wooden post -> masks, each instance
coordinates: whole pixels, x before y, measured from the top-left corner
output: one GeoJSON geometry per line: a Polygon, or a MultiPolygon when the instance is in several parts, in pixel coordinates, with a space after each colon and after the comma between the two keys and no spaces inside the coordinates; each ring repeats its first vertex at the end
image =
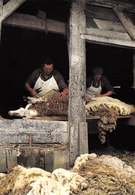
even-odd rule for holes
{"type": "Polygon", "coordinates": [[[86,122],[85,109],[84,96],[86,88],[85,89],[86,83],[86,60],[85,43],[85,39],[80,39],[80,34],[84,33],[85,35],[86,23],[86,17],[84,13],[85,9],[85,0],[74,0],[72,4],[71,12],[70,17],[70,22],[69,26],[70,28],[69,47],[69,121],[70,143],[70,166],[72,166],[73,165],[75,160],[78,156],[80,152],[79,149],[79,131],[80,123],[82,122],[86,122]]]}
{"type": "Polygon", "coordinates": [[[133,87],[135,91],[135,51],[134,49],[133,56],[133,87]]]}
{"type": "Polygon", "coordinates": [[[3,0],[0,0],[0,48],[1,46],[1,38],[2,24],[2,20],[3,6],[3,0]]]}

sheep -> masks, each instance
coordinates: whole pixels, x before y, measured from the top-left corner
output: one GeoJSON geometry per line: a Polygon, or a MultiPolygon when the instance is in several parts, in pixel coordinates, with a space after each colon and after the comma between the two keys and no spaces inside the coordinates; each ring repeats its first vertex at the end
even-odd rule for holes
{"type": "MultiPolygon", "coordinates": [[[[61,97],[58,91],[50,91],[46,96],[40,97],[27,97],[28,105],[24,108],[21,107],[20,109],[16,110],[12,110],[7,113],[11,116],[30,117],[42,116],[49,115],[68,115],[68,96],[66,97],[61,97]]],[[[98,115],[101,114],[100,109],[109,110],[117,115],[129,115],[135,112],[135,107],[132,105],[127,104],[115,98],[107,97],[108,96],[104,97],[94,98],[85,106],[86,108],[86,116],[98,115]]]]}
{"type": "MultiPolygon", "coordinates": [[[[89,103],[85,105],[86,109],[86,115],[87,117],[96,116],[100,117],[98,123],[99,135],[99,139],[103,145],[106,141],[106,134],[107,132],[111,132],[116,129],[118,116],[123,115],[129,115],[135,112],[135,107],[132,105],[127,104],[115,98],[104,96],[106,97],[103,97],[93,98],[89,103]]],[[[45,97],[33,98],[35,97],[28,97],[28,104],[25,108],[21,108],[17,110],[12,110],[7,113],[11,116],[16,116],[28,118],[33,118],[37,116],[60,116],[64,115],[67,116],[68,114],[68,96],[66,97],[61,97],[59,93],[59,92],[54,91],[50,91],[45,97]]]]}
{"type": "Polygon", "coordinates": [[[20,165],[18,165],[9,170],[8,174],[1,173],[0,176],[1,195],[9,194],[10,195],[55,195],[72,195],[76,194],[81,195],[86,195],[88,194],[93,195],[97,194],[110,195],[135,195],[135,170],[117,157],[108,155],[103,155],[99,156],[94,153],[90,154],[84,154],[80,156],[75,160],[74,165],[70,170],[68,170],[61,168],[56,169],[51,173],[46,171],[39,168],[26,168],[20,165]]]}
{"type": "Polygon", "coordinates": [[[52,91],[46,94],[46,96],[40,97],[27,97],[28,104],[27,104],[25,108],[20,107],[22,108],[16,110],[12,110],[7,113],[11,116],[23,117],[28,118],[33,118],[37,116],[51,116],[55,115],[56,116],[67,115],[68,109],[68,96],[64,97],[60,96],[60,93],[52,90],[52,91]]]}

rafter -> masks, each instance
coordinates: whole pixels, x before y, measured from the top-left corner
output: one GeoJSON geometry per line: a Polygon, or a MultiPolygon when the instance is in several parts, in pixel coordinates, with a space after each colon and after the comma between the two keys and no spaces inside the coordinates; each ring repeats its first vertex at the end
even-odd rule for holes
{"type": "MultiPolygon", "coordinates": [[[[3,0],[0,0],[0,17],[1,19],[1,17],[3,13],[3,0]]],[[[2,20],[0,19],[0,39],[1,41],[1,36],[2,24],[2,20]]]]}
{"type": "Polygon", "coordinates": [[[124,13],[124,11],[119,7],[121,6],[117,7],[118,8],[114,7],[113,9],[115,13],[118,17],[128,33],[133,40],[135,40],[135,27],[131,20],[127,17],[126,16],[124,13]]]}
{"type": "Polygon", "coordinates": [[[2,15],[3,11],[3,0],[0,0],[0,17],[2,15]]]}
{"type": "Polygon", "coordinates": [[[1,20],[4,20],[5,19],[12,13],[22,4],[27,0],[11,0],[7,2],[3,7],[3,12],[1,16],[1,20]]]}

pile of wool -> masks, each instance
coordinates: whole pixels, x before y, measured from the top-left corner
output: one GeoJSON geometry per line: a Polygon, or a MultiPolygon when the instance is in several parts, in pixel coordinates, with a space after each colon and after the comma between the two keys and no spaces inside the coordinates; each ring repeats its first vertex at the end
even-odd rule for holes
{"type": "Polygon", "coordinates": [[[1,190],[0,195],[7,195],[5,194],[12,195],[65,195],[76,194],[80,191],[87,188],[87,183],[85,182],[85,178],[84,178],[77,174],[78,173],[68,171],[65,169],[60,168],[55,170],[51,173],[48,172],[39,168],[26,168],[19,165],[10,170],[8,174],[5,174],[1,173],[0,176],[0,182],[1,190]]]}
{"type": "Polygon", "coordinates": [[[98,111],[98,110],[103,108],[106,109],[110,109],[119,115],[130,115],[130,114],[135,112],[135,108],[134,105],[126,104],[126,103],[115,98],[110,97],[106,96],[102,96],[104,97],[93,98],[92,101],[89,102],[86,106],[86,114],[87,116],[91,116],[92,113],[98,111]]]}
{"type": "Polygon", "coordinates": [[[99,117],[98,125],[99,133],[99,138],[102,144],[104,144],[106,141],[106,134],[107,132],[111,132],[116,129],[117,124],[117,120],[118,116],[123,115],[129,115],[135,112],[135,107],[132,105],[127,104],[115,98],[107,97],[98,97],[100,98],[95,98],[86,105],[86,115],[89,116],[95,116],[99,117]]]}
{"type": "Polygon", "coordinates": [[[39,168],[26,168],[19,165],[10,170],[7,174],[1,173],[0,176],[1,195],[6,195],[4,194],[13,195],[71,195],[94,195],[98,194],[107,195],[135,195],[135,170],[116,157],[113,157],[109,155],[104,155],[98,156],[94,153],[91,154],[85,154],[78,157],[75,162],[74,166],[71,170],[67,170],[60,168],[55,170],[51,173],[45,171],[39,168]]]}
{"type": "Polygon", "coordinates": [[[77,158],[74,165],[73,170],[81,176],[85,178],[88,183],[89,187],[85,190],[77,194],[80,195],[89,195],[87,194],[94,195],[98,194],[107,195],[134,195],[135,193],[135,170],[124,162],[119,159],[120,158],[109,156],[111,155],[104,155],[98,156],[94,153],[92,154],[85,154],[77,158]]]}

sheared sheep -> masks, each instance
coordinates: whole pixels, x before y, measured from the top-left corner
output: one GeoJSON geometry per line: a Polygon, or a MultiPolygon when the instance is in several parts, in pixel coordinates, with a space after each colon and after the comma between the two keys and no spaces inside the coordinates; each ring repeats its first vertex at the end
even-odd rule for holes
{"type": "Polygon", "coordinates": [[[68,107],[68,97],[69,96],[65,97],[60,96],[60,93],[56,91],[52,91],[48,93],[47,92],[46,96],[40,97],[27,97],[28,105],[24,108],[21,107],[20,109],[16,110],[12,110],[7,113],[11,116],[25,117],[28,118],[32,118],[38,116],[56,116],[67,115],[68,107]]]}
{"type": "Polygon", "coordinates": [[[85,154],[78,157],[75,162],[74,166],[71,170],[67,170],[60,168],[55,170],[51,173],[45,171],[39,168],[25,168],[19,165],[8,171],[10,172],[6,174],[1,173],[0,176],[1,195],[9,194],[12,195],[35,195],[69,195],[73,194],[82,195],[89,195],[87,194],[93,195],[97,194],[108,195],[135,195],[135,170],[116,157],[113,157],[109,155],[104,155],[98,156],[94,153],[91,154],[85,154]]]}

